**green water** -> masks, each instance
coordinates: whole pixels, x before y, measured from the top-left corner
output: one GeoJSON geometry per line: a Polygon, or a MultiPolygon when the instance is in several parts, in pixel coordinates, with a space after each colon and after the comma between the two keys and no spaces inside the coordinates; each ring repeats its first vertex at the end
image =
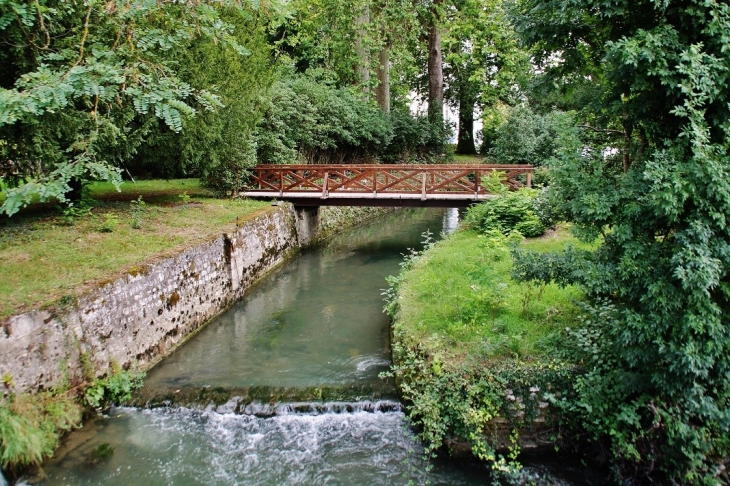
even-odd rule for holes
{"type": "MultiPolygon", "coordinates": [[[[247,397],[234,396],[221,406],[203,403],[188,408],[172,406],[151,409],[119,408],[70,435],[53,460],[43,466],[43,476],[29,480],[50,485],[389,485],[421,484],[444,485],[492,484],[487,465],[444,458],[427,460],[397,401],[385,399],[379,402],[373,395],[355,398],[348,402],[324,401],[281,403],[273,398],[251,402],[247,397]],[[94,460],[93,451],[102,446],[115,452],[106,460],[94,460]]],[[[410,248],[419,248],[424,230],[438,235],[455,227],[456,211],[411,210],[384,217],[367,226],[344,233],[318,248],[306,251],[248,291],[244,298],[152,371],[146,383],[147,390],[166,389],[194,398],[215,390],[245,390],[249,387],[303,389],[343,386],[361,390],[380,382],[377,374],[389,367],[389,321],[382,313],[382,290],[386,285],[385,277],[398,272],[402,256],[410,248]]],[[[597,484],[582,471],[537,459],[525,470],[536,484],[597,484]]]]}
{"type": "Polygon", "coordinates": [[[387,286],[385,277],[398,272],[402,256],[410,248],[421,248],[422,233],[429,231],[437,235],[443,230],[446,213],[442,210],[410,210],[386,217],[370,225],[339,235],[320,248],[306,251],[248,292],[239,302],[209,325],[194,339],[150,372],[146,384],[151,387],[165,386],[180,387],[218,386],[227,387],[265,386],[294,387],[358,383],[378,380],[378,374],[389,367],[389,319],[382,312],[382,289],[387,286]]]}

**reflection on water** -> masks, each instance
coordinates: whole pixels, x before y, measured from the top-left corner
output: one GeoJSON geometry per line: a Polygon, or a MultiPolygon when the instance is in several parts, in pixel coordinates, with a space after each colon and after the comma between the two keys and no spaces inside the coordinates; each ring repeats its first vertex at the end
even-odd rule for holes
{"type": "Polygon", "coordinates": [[[386,287],[385,276],[398,272],[402,255],[409,247],[420,247],[423,232],[428,231],[437,235],[444,229],[453,230],[458,215],[441,210],[407,210],[384,218],[373,224],[339,235],[320,248],[304,252],[250,291],[243,299],[207,326],[201,333],[148,374],[147,386],[216,386],[235,387],[260,385],[294,387],[357,383],[372,381],[389,366],[389,320],[382,312],[382,289],[386,287]]]}
{"type": "MultiPolygon", "coordinates": [[[[42,485],[318,485],[377,485],[394,484],[470,485],[491,484],[488,468],[483,464],[440,459],[426,462],[397,402],[308,403],[242,403],[234,398],[228,404],[203,410],[186,408],[115,409],[110,416],[93,422],[68,437],[54,459],[43,467],[42,485]],[[108,460],[88,460],[103,443],[115,450],[108,460]]],[[[211,387],[356,385],[373,382],[389,364],[388,321],[381,311],[385,276],[397,273],[402,256],[409,247],[419,248],[422,233],[428,229],[435,235],[454,230],[458,217],[457,211],[421,210],[401,212],[333,239],[324,246],[304,253],[249,291],[243,299],[150,373],[146,386],[211,387]]],[[[596,484],[578,480],[565,483],[540,468],[529,472],[538,484],[596,484]]]]}

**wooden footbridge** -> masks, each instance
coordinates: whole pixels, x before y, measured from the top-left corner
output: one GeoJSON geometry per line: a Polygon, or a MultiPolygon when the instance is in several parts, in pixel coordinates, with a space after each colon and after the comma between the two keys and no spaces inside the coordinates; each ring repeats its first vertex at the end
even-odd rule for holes
{"type": "Polygon", "coordinates": [[[530,187],[533,167],[528,165],[452,164],[424,165],[396,165],[380,164],[358,165],[260,165],[252,169],[252,177],[241,195],[246,197],[280,199],[290,201],[299,206],[401,206],[424,207],[463,207],[495,196],[482,186],[482,177],[494,171],[502,173],[502,182],[512,190],[525,186],[530,187]]]}

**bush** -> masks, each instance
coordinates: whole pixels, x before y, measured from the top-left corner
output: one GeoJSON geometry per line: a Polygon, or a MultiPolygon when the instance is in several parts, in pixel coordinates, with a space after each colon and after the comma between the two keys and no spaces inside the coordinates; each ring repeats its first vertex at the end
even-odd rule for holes
{"type": "Polygon", "coordinates": [[[426,116],[412,116],[406,108],[395,109],[390,115],[383,113],[380,108],[361,99],[360,95],[347,89],[335,88],[316,82],[304,76],[287,77],[278,82],[272,90],[273,95],[255,135],[258,158],[261,163],[345,163],[372,162],[376,159],[386,163],[433,162],[442,155],[448,132],[443,124],[430,122],[426,116]]]}
{"type": "Polygon", "coordinates": [[[203,170],[200,178],[202,185],[213,190],[217,196],[222,196],[242,188],[249,178],[250,173],[247,169],[253,167],[257,164],[256,143],[252,136],[242,138],[235,148],[236,156],[227,159],[212,161],[203,170]]]}
{"type": "Polygon", "coordinates": [[[376,106],[364,101],[347,89],[339,89],[318,83],[304,76],[297,76],[284,79],[276,83],[272,90],[273,95],[256,132],[259,161],[263,163],[293,163],[297,162],[320,163],[343,163],[373,160],[379,150],[390,142],[392,127],[387,116],[376,106]]]}
{"type": "Polygon", "coordinates": [[[485,128],[484,137],[484,147],[491,147],[484,152],[498,163],[507,164],[531,164],[539,167],[548,163],[556,154],[559,134],[575,128],[575,122],[571,114],[555,111],[543,115],[533,112],[531,108],[525,104],[512,109],[504,122],[495,128],[491,125],[485,128]]]}
{"type": "Polygon", "coordinates": [[[554,194],[550,192],[549,187],[544,187],[539,190],[533,200],[533,211],[544,227],[549,228],[554,228],[562,219],[560,215],[559,210],[553,198],[554,194]]]}
{"type": "Polygon", "coordinates": [[[242,56],[238,52],[225,49],[210,40],[196,40],[185,49],[174,53],[184,80],[194,86],[214,86],[224,106],[212,111],[200,109],[194,119],[184,119],[182,133],[175,133],[161,126],[153,126],[134,159],[128,164],[129,170],[146,176],[172,178],[196,176],[200,178],[203,185],[214,190],[220,195],[240,189],[247,176],[246,169],[256,165],[256,147],[253,134],[265,108],[275,73],[265,33],[266,17],[252,9],[247,13],[222,8],[221,15],[236,28],[235,35],[237,41],[248,49],[250,55],[242,56]]]}
{"type": "Polygon", "coordinates": [[[379,154],[380,160],[386,163],[432,163],[445,152],[445,143],[448,133],[446,126],[440,123],[433,123],[424,115],[412,116],[407,108],[397,108],[390,113],[390,120],[392,127],[392,136],[388,144],[383,147],[379,154]]]}
{"type": "Polygon", "coordinates": [[[534,237],[541,236],[545,231],[545,226],[535,213],[533,202],[537,194],[537,190],[527,189],[522,189],[514,192],[508,192],[470,208],[465,219],[466,225],[479,231],[484,232],[495,230],[507,234],[513,231],[518,231],[526,237],[534,237]]]}
{"type": "Polygon", "coordinates": [[[87,405],[93,408],[107,408],[113,404],[119,404],[127,401],[131,399],[133,390],[140,388],[143,384],[145,374],[121,370],[117,370],[109,376],[105,378],[96,380],[84,390],[84,400],[87,405]]]}

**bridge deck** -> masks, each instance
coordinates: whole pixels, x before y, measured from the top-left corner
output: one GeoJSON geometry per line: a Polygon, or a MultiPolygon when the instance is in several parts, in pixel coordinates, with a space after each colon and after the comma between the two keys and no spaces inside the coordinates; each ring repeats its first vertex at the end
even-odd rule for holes
{"type": "Polygon", "coordinates": [[[274,198],[288,200],[303,206],[338,205],[357,206],[421,206],[458,207],[494,197],[481,183],[483,176],[495,171],[502,173],[502,183],[512,190],[531,185],[532,166],[523,165],[451,164],[429,165],[261,165],[252,169],[253,175],[246,190],[240,192],[242,196],[257,198],[274,198]],[[524,183],[520,178],[524,175],[524,183]]]}

